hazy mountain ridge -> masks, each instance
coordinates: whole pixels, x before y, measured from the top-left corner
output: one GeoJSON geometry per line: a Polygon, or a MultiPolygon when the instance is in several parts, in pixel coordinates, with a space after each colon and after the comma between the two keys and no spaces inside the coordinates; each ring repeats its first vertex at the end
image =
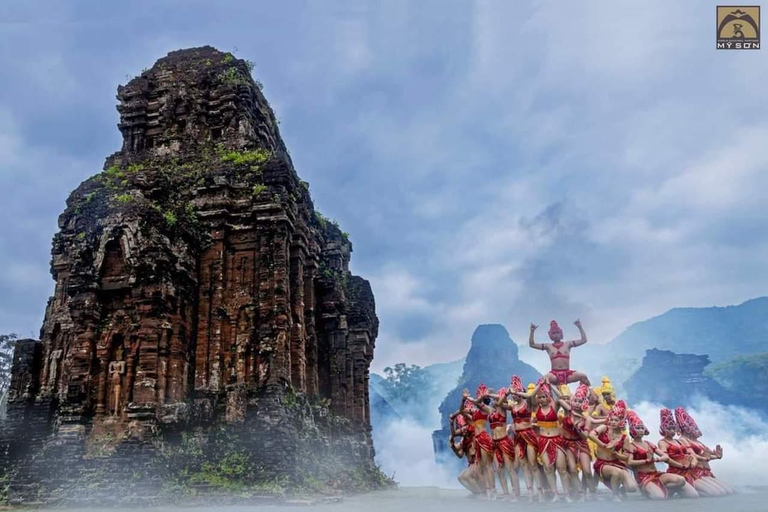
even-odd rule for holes
{"type": "Polygon", "coordinates": [[[610,353],[629,358],[639,358],[644,356],[645,350],[653,348],[681,353],[706,354],[714,361],[720,361],[740,355],[748,355],[766,351],[768,344],[768,297],[760,297],[735,305],[721,307],[717,306],[702,308],[674,308],[661,315],[634,324],[629,327],[605,347],[610,353]]]}

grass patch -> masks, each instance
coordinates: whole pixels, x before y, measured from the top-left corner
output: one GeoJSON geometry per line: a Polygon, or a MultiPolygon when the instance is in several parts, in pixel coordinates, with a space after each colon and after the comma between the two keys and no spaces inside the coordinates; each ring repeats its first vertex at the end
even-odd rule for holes
{"type": "Polygon", "coordinates": [[[252,195],[255,197],[259,196],[262,193],[266,191],[268,187],[262,184],[256,184],[255,186],[254,184],[252,191],[252,195]]]}

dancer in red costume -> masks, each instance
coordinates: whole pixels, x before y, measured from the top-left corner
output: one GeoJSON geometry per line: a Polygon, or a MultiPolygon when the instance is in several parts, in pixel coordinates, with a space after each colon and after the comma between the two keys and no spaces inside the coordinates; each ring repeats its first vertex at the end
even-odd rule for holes
{"type": "Polygon", "coordinates": [[[629,444],[628,438],[623,432],[626,421],[626,405],[620,400],[614,405],[613,409],[606,420],[606,424],[598,427],[588,435],[597,444],[597,458],[594,464],[594,472],[608,488],[612,490],[615,501],[621,501],[623,493],[630,492],[637,492],[637,485],[627,469],[625,462],[629,444]]]}
{"type": "Polygon", "coordinates": [[[675,417],[678,427],[680,435],[679,440],[693,451],[695,458],[694,464],[691,471],[695,480],[703,480],[719,491],[719,495],[733,494],[735,491],[731,486],[715,477],[712,472],[709,463],[710,460],[722,458],[722,449],[718,444],[714,451],[698,441],[702,434],[695,421],[687,412],[684,408],[679,407],[675,409],[675,417]]]}
{"type": "Polygon", "coordinates": [[[665,499],[669,497],[669,489],[677,491],[683,498],[698,498],[698,492],[680,475],[658,472],[654,462],[669,462],[669,457],[661,452],[656,446],[649,442],[643,441],[643,436],[650,434],[643,422],[634,411],[629,411],[627,417],[629,424],[629,432],[632,439],[628,452],[630,456],[627,462],[634,474],[638,485],[645,496],[655,500],[665,499]]]}
{"type": "MultiPolygon", "coordinates": [[[[475,462],[474,441],[473,437],[474,431],[474,427],[467,418],[468,414],[463,414],[459,411],[450,416],[450,429],[451,433],[449,441],[449,445],[456,456],[460,458],[466,457],[469,466],[461,472],[458,477],[459,482],[473,494],[481,494],[485,491],[478,481],[478,466],[475,462]],[[456,437],[461,437],[460,442],[453,442],[456,437]]],[[[475,408],[471,404],[467,407],[475,408]]]]}
{"type": "Polygon", "coordinates": [[[529,346],[534,349],[546,351],[550,357],[551,365],[551,371],[544,377],[548,382],[554,385],[560,385],[575,382],[580,382],[589,386],[589,380],[583,372],[575,371],[570,369],[570,352],[573,347],[577,347],[586,343],[587,339],[585,332],[579,319],[574,322],[579,330],[581,338],[577,340],[562,342],[563,331],[553,319],[550,324],[549,336],[553,343],[536,343],[534,339],[534,331],[539,327],[532,323],[530,327],[529,346]]]}
{"type": "Polygon", "coordinates": [[[692,448],[686,445],[681,441],[674,438],[680,432],[671,409],[662,409],[660,413],[661,419],[660,432],[663,437],[658,444],[659,450],[669,457],[669,465],[668,472],[682,476],[690,484],[694,487],[701,496],[718,496],[722,494],[721,490],[710,482],[703,478],[695,471],[697,459],[692,448]]]}
{"type": "Polygon", "coordinates": [[[515,469],[522,468],[528,498],[532,501],[536,495],[534,488],[540,489],[539,472],[537,457],[538,439],[532,425],[532,412],[533,408],[525,397],[523,386],[519,376],[514,375],[511,380],[511,387],[505,392],[510,400],[500,401],[500,406],[510,412],[513,421],[515,454],[515,469]]]}
{"type": "Polygon", "coordinates": [[[559,402],[567,412],[561,421],[562,436],[565,442],[568,472],[571,477],[573,491],[580,489],[582,499],[588,489],[593,497],[596,492],[597,481],[593,478],[591,465],[591,452],[587,441],[588,433],[593,427],[592,417],[585,416],[589,411],[588,395],[590,391],[589,386],[581,384],[572,397],[568,400],[561,398],[559,402]],[[582,473],[582,481],[579,483],[579,467],[582,473]]]}
{"type": "Polygon", "coordinates": [[[474,428],[474,445],[476,456],[476,461],[483,485],[486,490],[486,496],[489,500],[494,498],[495,479],[493,466],[494,454],[494,445],[493,440],[486,429],[489,417],[493,410],[488,404],[490,403],[490,391],[483,383],[476,389],[476,398],[470,397],[468,390],[464,389],[462,407],[468,401],[475,405],[476,409],[472,414],[472,420],[474,428]]]}
{"type": "Polygon", "coordinates": [[[497,465],[497,472],[504,497],[516,501],[520,494],[520,488],[515,461],[515,444],[509,436],[506,413],[508,409],[505,405],[507,394],[507,388],[500,388],[492,398],[496,398],[493,410],[489,417],[490,425],[497,465]],[[512,485],[512,495],[510,495],[507,477],[512,485]]]}
{"type": "MultiPolygon", "coordinates": [[[[678,428],[671,410],[665,408],[660,410],[660,434],[662,438],[658,443],[658,448],[663,454],[668,456],[668,473],[681,476],[691,485],[695,487],[693,475],[691,471],[692,462],[694,457],[691,450],[678,441],[674,439],[678,432],[678,428]]],[[[702,491],[698,487],[696,491],[702,491]]]]}
{"type": "Polygon", "coordinates": [[[559,473],[566,501],[570,501],[570,479],[567,469],[565,442],[562,437],[558,420],[557,405],[553,399],[550,385],[542,380],[535,389],[536,405],[535,412],[536,424],[539,430],[538,435],[538,452],[548,482],[549,492],[554,502],[559,500],[557,489],[555,470],[559,473]]]}

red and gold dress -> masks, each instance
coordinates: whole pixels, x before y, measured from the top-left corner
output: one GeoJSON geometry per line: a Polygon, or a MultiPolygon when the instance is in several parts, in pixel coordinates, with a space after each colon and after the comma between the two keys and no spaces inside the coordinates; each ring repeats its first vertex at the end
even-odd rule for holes
{"type": "Polygon", "coordinates": [[[570,451],[578,461],[580,453],[583,453],[591,457],[591,454],[589,446],[586,440],[580,436],[577,431],[571,415],[567,414],[561,422],[562,431],[564,432],[563,438],[566,449],[570,451]]]}
{"type": "MultiPolygon", "coordinates": [[[[565,451],[565,442],[561,435],[549,436],[545,436],[540,433],[538,436],[538,450],[539,454],[546,454],[550,466],[555,464],[558,450],[565,451]]],[[[555,428],[559,426],[557,413],[554,407],[550,406],[550,410],[543,414],[541,406],[537,409],[536,414],[537,425],[541,428],[555,428]]]]}
{"type": "MultiPolygon", "coordinates": [[[[657,471],[635,471],[635,479],[642,492],[647,495],[648,494],[647,487],[654,484],[660,488],[664,494],[664,497],[667,498],[669,494],[667,487],[661,482],[661,477],[664,473],[657,471]]],[[[648,450],[644,449],[636,444],[634,444],[635,450],[632,456],[634,460],[640,460],[649,461],[649,454],[651,457],[656,450],[656,446],[649,442],[648,443],[648,450]]]]}
{"type": "MultiPolygon", "coordinates": [[[[610,478],[604,478],[602,471],[606,466],[614,467],[623,470],[627,470],[627,466],[620,460],[612,460],[602,459],[598,457],[595,461],[593,467],[594,472],[609,489],[612,489],[610,481],[610,478]]],[[[607,432],[605,431],[598,435],[598,439],[603,443],[607,444],[611,442],[607,432]]],[[[618,446],[623,445],[627,435],[622,434],[621,438],[619,439],[618,446]]]]}
{"type": "MultiPolygon", "coordinates": [[[[494,445],[494,451],[498,465],[504,467],[504,455],[506,455],[513,460],[515,456],[515,445],[507,434],[503,438],[493,441],[494,445]]],[[[491,430],[502,427],[506,428],[506,413],[503,411],[495,410],[489,417],[491,430]]]]}
{"type": "MultiPolygon", "coordinates": [[[[488,432],[484,429],[480,430],[476,426],[474,436],[476,457],[480,458],[480,450],[493,454],[494,450],[494,445],[493,440],[488,432]]],[[[476,425],[478,421],[488,421],[489,415],[480,410],[476,410],[473,414],[473,423],[476,425]]]]}
{"type": "MultiPolygon", "coordinates": [[[[668,443],[667,453],[670,458],[676,462],[683,464],[688,463],[689,456],[687,448],[678,441],[673,440],[668,443]]],[[[678,468],[670,465],[667,470],[667,473],[683,476],[689,484],[693,485],[696,477],[692,468],[678,468]]]]}
{"type": "MultiPolygon", "coordinates": [[[[538,452],[538,436],[532,427],[528,427],[520,430],[515,429],[515,434],[514,443],[516,450],[516,457],[521,460],[526,458],[527,452],[527,447],[531,446],[538,452]]],[[[519,410],[512,409],[511,414],[514,424],[529,423],[531,420],[531,412],[526,401],[523,406],[519,410]]]]}

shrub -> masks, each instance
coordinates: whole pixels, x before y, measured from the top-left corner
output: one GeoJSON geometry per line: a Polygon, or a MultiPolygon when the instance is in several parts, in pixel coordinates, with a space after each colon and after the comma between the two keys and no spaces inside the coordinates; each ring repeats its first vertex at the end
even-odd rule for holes
{"type": "Polygon", "coordinates": [[[251,170],[258,170],[258,166],[254,169],[254,164],[258,165],[266,161],[270,158],[270,152],[263,149],[245,151],[225,150],[219,147],[219,157],[224,162],[229,162],[238,165],[251,164],[251,170]]]}
{"type": "Polygon", "coordinates": [[[171,211],[164,211],[163,215],[166,225],[170,228],[174,227],[177,223],[178,219],[175,213],[171,211]]]}

